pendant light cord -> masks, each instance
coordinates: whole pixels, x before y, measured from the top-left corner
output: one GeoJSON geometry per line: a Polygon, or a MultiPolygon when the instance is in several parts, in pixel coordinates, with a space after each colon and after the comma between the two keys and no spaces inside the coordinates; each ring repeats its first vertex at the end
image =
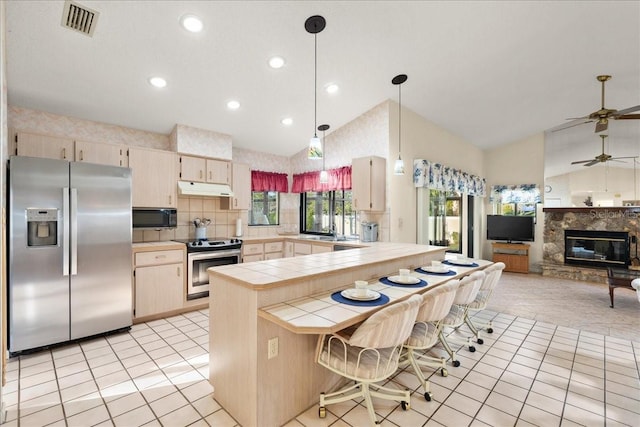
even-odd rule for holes
{"type": "Polygon", "coordinates": [[[398,85],[399,89],[399,116],[398,120],[399,136],[399,160],[401,157],[401,84],[398,85]]]}
{"type": "Polygon", "coordinates": [[[317,34],[314,34],[314,137],[317,137],[316,129],[317,127],[317,34]]]}

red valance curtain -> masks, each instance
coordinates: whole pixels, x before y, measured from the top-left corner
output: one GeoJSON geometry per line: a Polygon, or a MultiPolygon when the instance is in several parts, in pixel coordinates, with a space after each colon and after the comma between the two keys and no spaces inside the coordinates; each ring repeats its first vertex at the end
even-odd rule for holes
{"type": "Polygon", "coordinates": [[[351,166],[346,166],[340,168],[328,170],[328,183],[324,184],[320,183],[320,171],[307,172],[300,174],[294,174],[293,176],[292,193],[300,193],[312,191],[318,192],[325,191],[347,190],[351,189],[352,183],[351,176],[351,166]]]}
{"type": "Polygon", "coordinates": [[[252,191],[269,191],[288,192],[288,183],[287,174],[282,173],[278,173],[258,171],[251,170],[251,185],[252,191]]]}

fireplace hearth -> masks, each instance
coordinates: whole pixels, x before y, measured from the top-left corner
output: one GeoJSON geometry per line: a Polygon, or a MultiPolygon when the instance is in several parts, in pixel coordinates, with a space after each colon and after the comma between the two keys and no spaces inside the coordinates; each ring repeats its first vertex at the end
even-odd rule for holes
{"type": "Polygon", "coordinates": [[[565,264],[580,265],[594,267],[626,267],[630,262],[630,256],[629,233],[617,231],[581,230],[565,230],[564,235],[565,252],[564,257],[565,264]]]}

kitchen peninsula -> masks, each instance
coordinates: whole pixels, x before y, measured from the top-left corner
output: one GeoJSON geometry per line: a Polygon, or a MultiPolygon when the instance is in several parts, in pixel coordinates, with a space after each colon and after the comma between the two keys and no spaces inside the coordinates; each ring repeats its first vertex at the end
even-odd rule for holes
{"type": "MultiPolygon", "coordinates": [[[[355,280],[367,280],[374,285],[380,277],[397,273],[400,268],[417,268],[445,258],[445,247],[377,242],[365,248],[225,266],[209,269],[212,286],[210,292],[210,378],[216,400],[243,426],[273,426],[282,425],[318,400],[320,392],[330,390],[340,381],[339,377],[316,364],[314,358],[318,335],[337,331],[361,321],[382,307],[347,306],[331,300],[331,291],[352,287],[355,280]]],[[[425,289],[387,288],[385,293],[393,303],[425,289]]],[[[466,274],[470,269],[453,268],[460,274],[466,274]]],[[[481,260],[479,269],[491,263],[481,260]]]]}

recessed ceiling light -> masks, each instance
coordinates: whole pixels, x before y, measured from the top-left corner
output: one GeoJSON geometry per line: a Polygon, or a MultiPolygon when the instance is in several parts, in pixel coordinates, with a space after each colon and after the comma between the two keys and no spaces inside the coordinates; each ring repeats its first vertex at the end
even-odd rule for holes
{"type": "Polygon", "coordinates": [[[334,83],[331,83],[325,86],[325,90],[330,94],[334,94],[338,92],[339,91],[339,87],[338,85],[334,83]]]}
{"type": "Polygon", "coordinates": [[[187,14],[181,17],[180,21],[182,26],[188,31],[196,33],[201,31],[203,28],[203,23],[201,19],[194,15],[187,14]]]}
{"type": "Polygon", "coordinates": [[[285,62],[284,58],[283,58],[279,56],[275,56],[269,59],[269,66],[275,69],[278,69],[284,66],[285,62]]]}
{"type": "Polygon", "coordinates": [[[294,120],[290,117],[286,117],[281,120],[281,123],[286,126],[288,126],[292,125],[293,121],[294,120]]]}
{"type": "Polygon", "coordinates": [[[162,88],[166,87],[167,83],[165,79],[161,77],[152,77],[148,80],[151,85],[157,88],[162,88]]]}
{"type": "Polygon", "coordinates": [[[240,104],[238,101],[232,100],[228,102],[227,103],[227,108],[231,110],[235,110],[239,109],[240,105],[240,104]]]}

